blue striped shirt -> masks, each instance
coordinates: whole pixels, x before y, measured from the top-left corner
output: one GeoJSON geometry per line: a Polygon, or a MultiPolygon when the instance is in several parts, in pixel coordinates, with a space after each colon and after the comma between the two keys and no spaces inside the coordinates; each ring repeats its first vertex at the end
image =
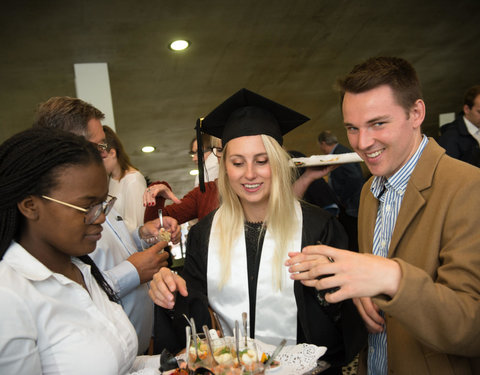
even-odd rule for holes
{"type": "MultiPolygon", "coordinates": [[[[379,200],[379,204],[374,232],[373,248],[372,252],[375,255],[387,257],[390,243],[398,215],[409,179],[428,141],[427,137],[423,136],[422,141],[414,155],[392,176],[388,179],[381,176],[376,176],[373,181],[370,189],[373,195],[379,200]]],[[[368,375],[386,375],[388,367],[387,364],[387,337],[386,330],[381,333],[368,335],[368,375]]],[[[381,311],[382,318],[384,316],[383,311],[381,311]]]]}

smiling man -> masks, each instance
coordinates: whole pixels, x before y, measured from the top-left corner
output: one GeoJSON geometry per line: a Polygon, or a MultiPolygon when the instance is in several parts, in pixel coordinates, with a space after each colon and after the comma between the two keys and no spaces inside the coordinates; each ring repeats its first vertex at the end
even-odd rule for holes
{"type": "Polygon", "coordinates": [[[340,82],[344,122],[351,147],[364,159],[373,176],[364,186],[360,201],[359,224],[359,254],[324,246],[305,247],[302,253],[294,253],[287,263],[294,278],[318,289],[341,287],[337,291],[326,295],[326,300],[333,303],[352,297],[369,332],[368,351],[363,352],[360,359],[359,374],[470,374],[480,374],[480,233],[477,226],[480,221],[480,195],[474,194],[480,183],[480,170],[447,156],[435,141],[421,134],[421,125],[425,116],[425,105],[415,70],[406,60],[379,56],[358,65],[340,82]]]}

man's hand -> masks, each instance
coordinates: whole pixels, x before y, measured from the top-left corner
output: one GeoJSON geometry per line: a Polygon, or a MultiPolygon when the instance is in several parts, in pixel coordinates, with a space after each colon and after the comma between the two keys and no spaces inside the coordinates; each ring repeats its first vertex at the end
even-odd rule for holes
{"type": "Polygon", "coordinates": [[[285,263],[291,273],[291,279],[300,280],[304,285],[314,287],[319,290],[341,287],[338,291],[326,294],[325,299],[332,304],[346,299],[358,297],[372,297],[381,294],[385,294],[393,298],[397,291],[401,278],[401,270],[399,264],[393,260],[370,254],[361,254],[345,250],[341,250],[322,245],[304,247],[302,253],[289,253],[290,258],[285,263]]]}
{"type": "Polygon", "coordinates": [[[178,290],[182,296],[188,296],[188,293],[185,280],[178,275],[167,268],[161,268],[153,277],[150,287],[149,294],[154,303],[166,309],[172,309],[175,304],[175,294],[178,290]]]}
{"type": "Polygon", "coordinates": [[[182,203],[175,195],[166,185],[162,184],[156,184],[147,188],[144,193],[143,198],[143,204],[146,208],[146,206],[154,206],[156,203],[156,197],[159,196],[163,197],[165,199],[169,199],[176,203],[182,203]]]}
{"type": "Polygon", "coordinates": [[[353,301],[360,315],[364,321],[366,328],[369,333],[378,333],[383,332],[385,322],[384,318],[380,315],[378,306],[368,297],[362,298],[354,298],[353,301]]]}
{"type": "Polygon", "coordinates": [[[314,167],[307,167],[302,175],[294,182],[293,186],[293,190],[296,197],[300,198],[304,195],[310,184],[314,181],[327,175],[333,170],[339,166],[337,165],[328,165],[330,166],[314,167]]]}
{"type": "Polygon", "coordinates": [[[149,248],[143,251],[132,254],[132,255],[126,259],[135,266],[139,275],[141,284],[152,280],[154,274],[159,271],[159,269],[163,267],[167,267],[168,263],[167,261],[170,255],[169,253],[163,250],[169,243],[162,241],[155,244],[149,248]]]}

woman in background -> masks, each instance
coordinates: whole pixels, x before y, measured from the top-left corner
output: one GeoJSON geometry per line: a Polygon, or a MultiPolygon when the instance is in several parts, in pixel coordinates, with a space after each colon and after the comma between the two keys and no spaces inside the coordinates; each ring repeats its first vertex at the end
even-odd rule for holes
{"type": "MultiPolygon", "coordinates": [[[[208,180],[205,174],[205,192],[201,191],[198,185],[188,193],[180,200],[172,193],[169,187],[163,182],[156,182],[150,185],[144,193],[143,202],[146,207],[145,214],[145,220],[152,220],[157,217],[159,208],[163,209],[163,214],[175,218],[180,225],[195,219],[201,219],[218,207],[219,201],[217,183],[217,177],[213,180],[208,180]],[[164,206],[165,199],[171,199],[175,203],[164,206]]],[[[204,137],[211,145],[208,149],[210,154],[208,158],[214,157],[217,168],[216,174],[218,177],[218,166],[223,150],[220,139],[212,136],[204,137]]],[[[195,139],[195,150],[197,148],[195,139]]]]}
{"type": "Polygon", "coordinates": [[[116,133],[109,126],[103,126],[106,137],[107,149],[107,155],[104,159],[105,167],[110,178],[109,183],[109,194],[116,196],[117,200],[115,207],[116,211],[120,214],[130,232],[143,224],[145,208],[143,204],[143,194],[146,188],[146,182],[145,178],[132,164],[129,157],[116,133]]]}

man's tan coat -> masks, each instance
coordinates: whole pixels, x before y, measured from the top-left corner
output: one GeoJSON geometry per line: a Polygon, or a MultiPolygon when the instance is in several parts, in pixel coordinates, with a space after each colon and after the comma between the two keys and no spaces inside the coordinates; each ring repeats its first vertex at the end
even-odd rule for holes
{"type": "MultiPolygon", "coordinates": [[[[378,295],[374,301],[386,314],[389,374],[480,374],[480,169],[449,157],[435,141],[430,139],[409,181],[390,244],[388,257],[397,261],[401,265],[402,278],[399,290],[393,299],[378,295]]],[[[359,221],[359,243],[361,251],[371,253],[378,202],[370,191],[371,180],[364,185],[361,198],[359,221]]],[[[365,373],[366,351],[361,356],[359,374],[365,373]]]]}

